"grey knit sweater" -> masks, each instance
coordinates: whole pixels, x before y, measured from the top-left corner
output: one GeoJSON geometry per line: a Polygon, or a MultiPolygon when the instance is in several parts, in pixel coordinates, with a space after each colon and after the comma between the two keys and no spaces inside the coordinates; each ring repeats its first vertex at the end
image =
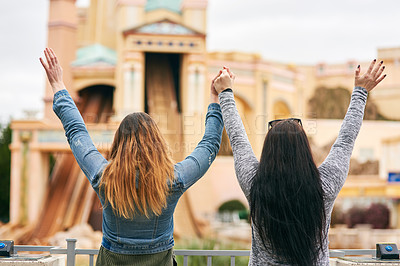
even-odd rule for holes
{"type": "MultiPolygon", "coordinates": [[[[326,215],[326,227],[323,234],[327,236],[334,202],[345,181],[348,174],[350,158],[354,145],[355,140],[361,127],[367,96],[367,91],[363,88],[359,87],[355,87],[352,94],[350,104],[337,138],[331,149],[329,154],[325,160],[318,169],[320,174],[324,195],[326,215]]],[[[259,162],[254,154],[235,104],[233,93],[230,91],[225,91],[219,94],[219,98],[226,130],[229,137],[232,148],[237,179],[248,201],[249,201],[250,191],[252,181],[257,171],[259,162]]],[[[265,248],[262,243],[258,233],[254,226],[252,226],[252,244],[249,265],[284,265],[275,261],[271,255],[271,250],[265,248]]],[[[329,257],[328,238],[326,236],[323,244],[323,249],[320,254],[317,265],[329,265],[329,257]]]]}

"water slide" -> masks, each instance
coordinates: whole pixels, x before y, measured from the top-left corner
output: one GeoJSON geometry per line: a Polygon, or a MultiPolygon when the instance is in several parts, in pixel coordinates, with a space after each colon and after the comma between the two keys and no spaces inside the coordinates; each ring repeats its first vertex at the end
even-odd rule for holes
{"type": "MultiPolygon", "coordinates": [[[[20,236],[16,241],[21,244],[36,243],[46,243],[48,238],[52,236],[57,232],[65,230],[75,225],[88,222],[93,213],[99,212],[99,206],[97,196],[91,187],[72,154],[71,153],[56,154],[56,162],[54,166],[45,196],[42,212],[36,225],[25,234],[20,236]]],[[[112,93],[99,86],[86,89],[81,95],[79,106],[80,111],[86,123],[106,123],[112,108],[112,93]]]]}
{"type": "MultiPolygon", "coordinates": [[[[96,195],[71,153],[56,154],[56,162],[52,172],[39,221],[24,234],[20,235],[15,241],[19,244],[37,243],[46,244],[48,239],[57,232],[65,230],[75,225],[89,222],[97,230],[101,229],[101,207],[96,195]]],[[[156,120],[164,136],[171,147],[182,142],[182,128],[181,117],[178,111],[177,98],[174,80],[168,55],[159,54],[155,55],[150,54],[147,59],[146,74],[146,94],[149,114],[156,120]]],[[[99,86],[86,89],[81,94],[78,106],[86,123],[106,123],[112,110],[112,92],[99,86]]],[[[183,237],[202,236],[204,224],[196,219],[188,192],[180,199],[175,212],[175,237],[183,237]]],[[[183,155],[176,149],[173,154],[174,160],[178,161],[183,159],[183,155]]]]}
{"type": "MultiPolygon", "coordinates": [[[[166,140],[172,149],[174,161],[178,161],[182,160],[184,155],[179,148],[176,149],[182,141],[182,127],[181,116],[178,110],[177,98],[172,70],[173,67],[170,62],[168,54],[147,54],[146,77],[146,86],[148,109],[149,114],[157,121],[161,131],[166,140]]],[[[188,194],[191,191],[187,191],[179,201],[174,214],[174,233],[176,237],[191,237],[195,236],[200,237],[203,235],[202,224],[194,215],[193,208],[188,194]]]]}

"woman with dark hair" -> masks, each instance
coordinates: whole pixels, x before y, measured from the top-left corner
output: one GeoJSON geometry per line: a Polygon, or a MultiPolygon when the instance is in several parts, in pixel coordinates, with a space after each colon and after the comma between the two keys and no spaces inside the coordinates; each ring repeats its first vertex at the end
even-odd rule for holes
{"type": "Polygon", "coordinates": [[[361,126],[368,92],[372,90],[386,75],[382,75],[384,68],[382,60],[378,65],[374,59],[365,75],[360,76],[360,65],[355,72],[355,87],[352,94],[350,104],[336,141],[333,145],[329,154],[321,166],[317,168],[314,162],[307,137],[304,130],[300,119],[292,118],[272,121],[268,123],[269,129],[265,139],[260,160],[259,162],[253,152],[235,104],[232,87],[235,76],[225,66],[219,77],[214,82],[214,87],[218,91],[225,126],[232,148],[236,173],[239,183],[249,203],[252,226],[252,245],[249,265],[329,265],[328,232],[333,204],[347,177],[350,158],[356,138],[361,126]]]}
{"type": "Polygon", "coordinates": [[[41,57],[40,59],[54,93],[53,109],[62,122],[71,149],[79,165],[100,199],[103,209],[103,237],[96,265],[138,265],[142,266],[159,265],[173,265],[174,258],[172,249],[174,245],[173,232],[173,214],[178,201],[184,192],[204,175],[214,160],[219,150],[223,127],[223,122],[217,94],[212,85],[210,93],[210,103],[206,117],[205,130],[204,136],[192,153],[184,160],[174,165],[171,160],[167,145],[153,119],[145,113],[133,113],[125,117],[120,124],[115,134],[110,153],[110,157],[107,161],[98,151],[91,140],[83,120],[71,97],[65,88],[62,78],[62,70],[55,54],[50,48],[44,51],[47,63],[41,57]]]}

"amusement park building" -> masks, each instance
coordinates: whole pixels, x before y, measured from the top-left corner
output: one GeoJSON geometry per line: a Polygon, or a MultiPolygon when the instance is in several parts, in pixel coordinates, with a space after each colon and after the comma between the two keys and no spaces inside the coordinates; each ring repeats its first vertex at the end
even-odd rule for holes
{"type": "MultiPolygon", "coordinates": [[[[51,0],[48,25],[48,46],[55,50],[63,67],[65,83],[83,115],[94,142],[102,152],[106,153],[112,141],[114,132],[124,116],[131,112],[146,111],[155,118],[170,145],[175,160],[181,160],[193,150],[203,133],[205,112],[207,107],[210,82],[222,66],[229,66],[237,76],[234,89],[236,101],[256,156],[260,154],[267,128],[268,120],[293,116],[302,118],[307,133],[318,147],[334,141],[342,120],[317,118],[309,107],[309,102],[318,87],[334,88],[341,87],[352,90],[355,67],[359,64],[365,70],[369,62],[357,62],[351,61],[336,65],[323,64],[304,66],[269,61],[256,54],[237,52],[206,52],[206,24],[207,0],[92,0],[89,8],[77,8],[74,0],[51,0]]],[[[52,91],[48,84],[45,89],[45,107],[43,120],[20,120],[11,122],[13,131],[10,222],[16,224],[35,224],[46,219],[56,224],[41,235],[45,236],[78,223],[98,219],[98,204],[92,191],[82,173],[73,160],[60,123],[52,111],[52,91]],[[55,155],[57,162],[50,173],[49,154],[55,155]]],[[[191,188],[178,207],[175,219],[177,233],[188,233],[201,234],[201,224],[198,220],[202,214],[215,212],[222,203],[234,199],[247,202],[236,182],[232,158],[226,136],[224,136],[222,151],[204,178],[191,188]]],[[[400,171],[400,160],[393,161],[387,152],[398,155],[400,121],[365,121],[354,150],[353,157],[361,161],[372,160],[381,160],[380,178],[371,179],[360,189],[347,184],[341,193],[346,197],[370,196],[396,199],[400,197],[400,186],[389,184],[385,181],[388,171],[400,171]]],[[[385,61],[388,77],[370,96],[383,116],[390,120],[400,120],[400,48],[378,49],[378,58],[385,61]]]]}

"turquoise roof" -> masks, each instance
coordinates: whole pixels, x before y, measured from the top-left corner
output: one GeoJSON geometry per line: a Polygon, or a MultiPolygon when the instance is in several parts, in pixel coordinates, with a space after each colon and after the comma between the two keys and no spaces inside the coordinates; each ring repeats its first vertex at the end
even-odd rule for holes
{"type": "Polygon", "coordinates": [[[181,13],[181,4],[182,0],[148,0],[146,4],[145,10],[148,11],[150,11],[158,9],[166,9],[176,13],[181,13]]]}
{"type": "Polygon", "coordinates": [[[74,66],[83,66],[92,65],[97,63],[102,62],[112,65],[116,65],[117,59],[117,54],[114,50],[104,46],[100,44],[93,44],[95,45],[91,45],[78,49],[76,57],[78,58],[71,64],[74,66]]]}

